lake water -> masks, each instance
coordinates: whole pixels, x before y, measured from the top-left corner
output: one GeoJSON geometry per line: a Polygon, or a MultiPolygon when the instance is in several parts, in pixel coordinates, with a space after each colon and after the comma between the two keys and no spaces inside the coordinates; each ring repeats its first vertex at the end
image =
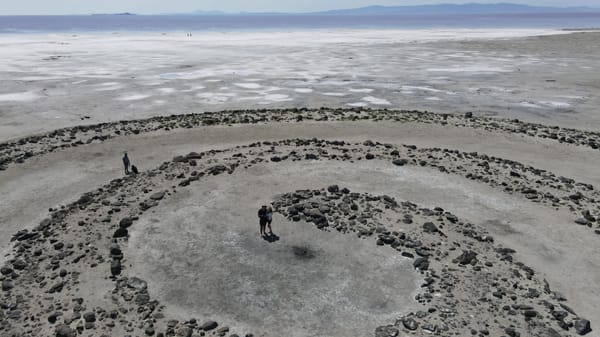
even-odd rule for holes
{"type": "Polygon", "coordinates": [[[116,15],[43,16],[0,16],[0,33],[86,32],[121,31],[218,31],[316,29],[433,29],[456,28],[552,28],[556,29],[571,28],[591,28],[600,27],[600,12],[598,13],[538,13],[516,14],[474,14],[422,15],[278,15],[223,15],[217,16],[195,15],[164,15],[160,16],[116,15]]]}

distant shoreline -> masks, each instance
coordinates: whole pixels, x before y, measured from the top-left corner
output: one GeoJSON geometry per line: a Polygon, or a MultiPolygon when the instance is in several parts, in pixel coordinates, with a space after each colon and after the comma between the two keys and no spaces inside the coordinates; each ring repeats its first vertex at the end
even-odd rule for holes
{"type": "Polygon", "coordinates": [[[137,16],[138,14],[126,12],[122,13],[95,13],[89,14],[92,16],[137,16]]]}
{"type": "Polygon", "coordinates": [[[272,15],[141,15],[129,13],[51,16],[0,16],[0,34],[13,33],[59,33],[110,32],[118,31],[125,32],[159,32],[192,31],[219,32],[320,30],[359,29],[398,30],[415,29],[561,29],[577,30],[597,28],[600,21],[600,12],[596,13],[536,13],[514,14],[458,14],[442,15],[438,14],[424,15],[420,14],[410,15],[406,14],[376,15],[334,15],[324,14],[310,15],[306,14],[272,15]]]}

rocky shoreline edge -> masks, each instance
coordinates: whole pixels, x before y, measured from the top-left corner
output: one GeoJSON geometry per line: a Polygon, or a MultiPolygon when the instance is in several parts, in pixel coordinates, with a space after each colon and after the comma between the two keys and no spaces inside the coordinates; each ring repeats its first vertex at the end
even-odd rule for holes
{"type": "MultiPolygon", "coordinates": [[[[374,160],[390,167],[412,165],[468,178],[545,207],[563,208],[572,212],[576,222],[598,231],[597,218],[600,214],[595,205],[598,193],[593,186],[504,159],[446,149],[386,144],[366,140],[361,143],[312,139],[290,139],[272,142],[259,142],[224,150],[215,150],[178,156],[154,169],[115,180],[80,197],[76,202],[49,210],[50,216],[32,229],[19,231],[13,238],[12,258],[1,268],[0,334],[10,336],[40,336],[43,331],[53,331],[53,336],[72,337],[90,330],[103,336],[120,335],[177,336],[252,336],[251,333],[238,334],[231,328],[206,317],[177,321],[164,316],[164,306],[151,297],[145,281],[127,273],[127,265],[121,247],[126,244],[130,228],[142,215],[179,190],[215,175],[230,174],[260,164],[276,165],[286,161],[344,161],[348,165],[361,160],[374,160]],[[81,278],[91,270],[101,273],[114,289],[106,295],[109,300],[100,305],[82,295],[81,278]]],[[[373,240],[375,244],[387,246],[413,261],[414,271],[422,274],[424,282],[416,300],[423,305],[423,310],[404,314],[395,321],[374,331],[377,337],[396,336],[402,331],[420,335],[455,333],[460,335],[495,336],[568,336],[572,332],[583,335],[591,331],[590,321],[577,315],[568,305],[563,295],[551,290],[548,283],[537,278],[535,271],[514,259],[512,248],[496,246],[493,239],[481,227],[465,222],[449,211],[440,208],[426,209],[407,201],[398,201],[391,197],[355,193],[335,185],[319,190],[299,190],[280,196],[273,201],[277,211],[292,220],[310,222],[324,230],[333,230],[373,240]]]]}

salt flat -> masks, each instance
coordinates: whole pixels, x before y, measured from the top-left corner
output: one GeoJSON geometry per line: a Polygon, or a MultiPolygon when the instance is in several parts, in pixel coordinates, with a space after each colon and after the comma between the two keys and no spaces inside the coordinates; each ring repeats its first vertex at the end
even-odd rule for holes
{"type": "Polygon", "coordinates": [[[0,117],[0,141],[67,126],[172,114],[239,108],[294,106],[318,107],[322,106],[375,107],[429,110],[439,112],[472,112],[586,128],[600,127],[600,120],[595,112],[598,105],[597,79],[592,70],[598,67],[598,34],[593,32],[582,34],[548,30],[443,30],[401,31],[393,30],[333,31],[275,33],[196,33],[188,38],[185,33],[103,34],[4,35],[0,37],[0,56],[5,60],[0,67],[0,117]],[[573,48],[580,48],[578,53],[569,52],[573,48]]]}

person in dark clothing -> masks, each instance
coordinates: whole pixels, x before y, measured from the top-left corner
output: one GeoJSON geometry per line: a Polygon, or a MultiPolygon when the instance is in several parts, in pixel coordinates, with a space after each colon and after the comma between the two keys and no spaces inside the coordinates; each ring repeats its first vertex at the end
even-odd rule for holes
{"type": "Polygon", "coordinates": [[[124,166],[126,176],[127,175],[129,174],[130,160],[129,160],[127,152],[125,152],[123,157],[122,159],[124,166]]]}
{"type": "Polygon", "coordinates": [[[272,227],[271,226],[273,214],[273,210],[272,207],[268,207],[266,215],[267,217],[267,224],[269,231],[269,235],[273,235],[272,227]]]}
{"type": "Polygon", "coordinates": [[[267,215],[267,207],[268,206],[264,205],[259,209],[258,214],[260,228],[260,232],[261,236],[264,236],[265,234],[265,228],[267,224],[268,220],[267,215]]]}

